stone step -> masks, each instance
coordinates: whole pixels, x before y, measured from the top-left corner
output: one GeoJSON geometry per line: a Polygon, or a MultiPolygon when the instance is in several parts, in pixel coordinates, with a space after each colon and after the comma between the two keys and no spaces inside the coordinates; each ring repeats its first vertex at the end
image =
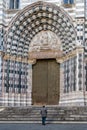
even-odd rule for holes
{"type": "MultiPolygon", "coordinates": [[[[48,112],[47,120],[49,123],[49,121],[53,122],[57,121],[55,122],[60,121],[87,121],[87,107],[65,107],[53,106],[55,107],[51,106],[47,106],[48,112]]],[[[31,107],[26,108],[12,107],[0,108],[0,121],[24,121],[37,122],[35,121],[39,122],[41,121],[41,117],[40,113],[41,107],[29,106],[31,107]]]]}

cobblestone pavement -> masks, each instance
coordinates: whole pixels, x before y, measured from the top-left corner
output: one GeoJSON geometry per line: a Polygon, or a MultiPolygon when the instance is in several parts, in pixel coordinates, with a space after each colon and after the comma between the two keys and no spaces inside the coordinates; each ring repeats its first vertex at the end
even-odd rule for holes
{"type": "Polygon", "coordinates": [[[0,124],[0,130],[87,130],[87,124],[47,124],[44,126],[40,124],[27,124],[29,123],[25,124],[9,124],[11,123],[7,124],[2,124],[4,123],[0,124]]]}

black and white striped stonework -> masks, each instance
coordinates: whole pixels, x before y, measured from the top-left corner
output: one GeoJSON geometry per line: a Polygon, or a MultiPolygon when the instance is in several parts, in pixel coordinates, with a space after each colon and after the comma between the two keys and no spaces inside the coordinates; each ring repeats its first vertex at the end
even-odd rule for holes
{"type": "Polygon", "coordinates": [[[55,33],[60,38],[62,45],[62,49],[64,53],[67,53],[75,48],[75,44],[76,34],[74,27],[72,23],[72,21],[68,15],[64,10],[57,6],[52,4],[42,2],[38,2],[36,3],[35,3],[26,7],[15,16],[9,25],[9,30],[7,31],[6,48],[6,53],[12,55],[27,57],[28,56],[29,46],[30,43],[33,37],[39,32],[43,30],[49,30],[55,33]]]}

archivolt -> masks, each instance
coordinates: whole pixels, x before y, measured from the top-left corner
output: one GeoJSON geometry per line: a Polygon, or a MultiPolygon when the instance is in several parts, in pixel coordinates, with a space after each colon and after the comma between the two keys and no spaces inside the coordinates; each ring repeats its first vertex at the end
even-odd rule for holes
{"type": "Polygon", "coordinates": [[[14,17],[9,25],[6,36],[6,52],[7,54],[19,56],[26,57],[28,56],[29,46],[29,44],[34,36],[39,32],[43,30],[49,30],[53,32],[59,37],[61,41],[62,47],[63,52],[66,53],[70,51],[74,48],[75,48],[75,41],[76,33],[74,28],[73,23],[71,19],[67,13],[64,10],[57,6],[53,4],[39,1],[40,2],[33,3],[33,4],[26,7],[22,10],[14,17]]]}

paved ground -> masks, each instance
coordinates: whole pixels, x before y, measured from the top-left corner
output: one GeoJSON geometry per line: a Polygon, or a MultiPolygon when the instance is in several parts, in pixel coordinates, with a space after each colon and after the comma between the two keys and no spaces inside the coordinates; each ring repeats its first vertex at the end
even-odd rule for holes
{"type": "Polygon", "coordinates": [[[2,124],[4,123],[0,124],[0,130],[87,130],[87,124],[47,124],[44,126],[43,126],[40,124],[27,124],[29,123],[25,124],[2,124]]]}

